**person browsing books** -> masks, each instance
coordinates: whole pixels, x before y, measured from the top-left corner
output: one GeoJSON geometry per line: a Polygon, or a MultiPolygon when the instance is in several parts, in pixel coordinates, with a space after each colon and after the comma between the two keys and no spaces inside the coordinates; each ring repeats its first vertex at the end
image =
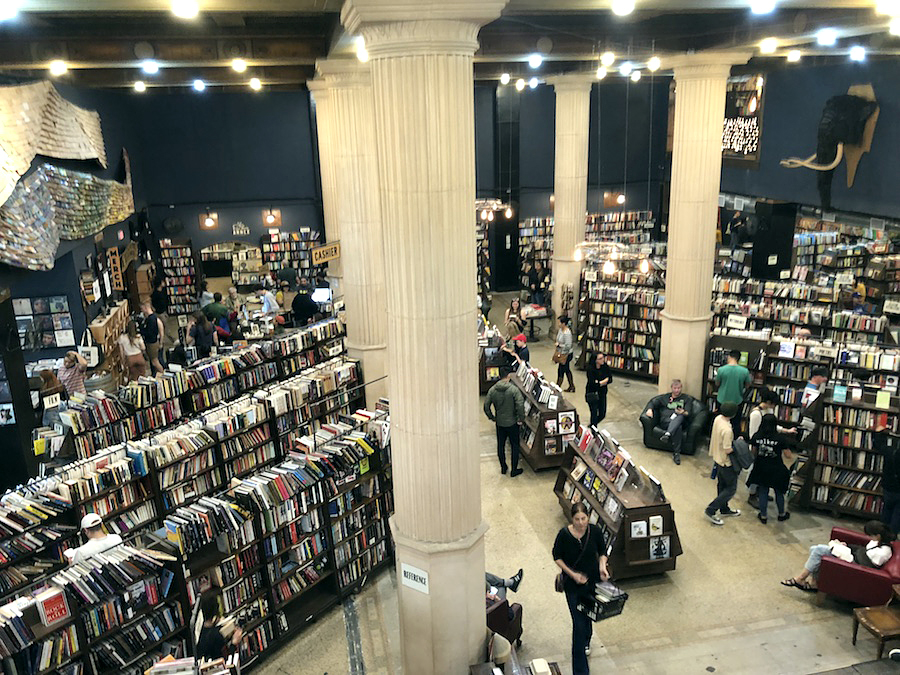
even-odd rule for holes
{"type": "Polygon", "coordinates": [[[563,381],[564,376],[568,379],[568,386],[565,391],[568,392],[575,392],[573,377],[570,366],[574,353],[573,336],[570,326],[571,321],[570,317],[564,315],[559,317],[558,322],[558,328],[556,336],[556,344],[554,356],[554,360],[558,365],[558,369],[557,386],[561,386],[563,381]]]}
{"type": "Polygon", "coordinates": [[[727,403],[735,404],[737,412],[730,418],[735,437],[739,437],[741,433],[740,425],[741,417],[741,409],[746,391],[752,381],[749,371],[745,366],[738,364],[741,357],[741,352],[737,350],[731,350],[727,357],[727,363],[717,369],[716,376],[717,389],[716,396],[719,407],[727,403]]]}
{"type": "Polygon", "coordinates": [[[511,364],[513,367],[523,362],[528,363],[530,360],[530,352],[527,346],[527,337],[521,333],[512,338],[512,346],[504,345],[500,349],[510,355],[511,359],[511,364]]]}
{"type": "Polygon", "coordinates": [[[596,426],[606,417],[608,385],[613,381],[612,374],[604,354],[598,353],[589,359],[587,367],[587,382],[585,390],[585,398],[590,410],[590,426],[596,426]]]}
{"type": "Polygon", "coordinates": [[[63,358],[63,362],[57,373],[57,377],[64,387],[69,395],[76,393],[86,393],[85,382],[85,375],[87,367],[87,361],[76,351],[68,351],[63,358]]]}
{"type": "Polygon", "coordinates": [[[767,509],[770,489],[774,490],[779,522],[786,520],[791,516],[786,510],[785,495],[789,488],[790,472],[784,461],[785,454],[791,454],[785,437],[778,431],[777,418],[772,414],[765,414],[757,430],[751,438],[751,444],[755,452],[755,458],[748,482],[758,486],[759,500],[759,511],[758,518],[763,524],[767,524],[767,509]]]}
{"type": "Polygon", "coordinates": [[[647,416],[655,420],[655,425],[666,429],[661,438],[662,441],[670,441],[673,449],[673,460],[676,465],[680,465],[681,461],[680,456],[683,438],[683,427],[688,424],[690,405],[689,397],[684,393],[681,379],[673,379],[670,386],[670,394],[667,399],[657,398],[647,412],[647,416]]]}
{"type": "Polygon", "coordinates": [[[102,519],[97,513],[88,513],[81,519],[81,527],[87,539],[86,543],[72,551],[71,558],[73,564],[81,563],[96,555],[122,543],[122,538],[117,534],[107,534],[103,527],[102,519]]]}
{"type": "Polygon", "coordinates": [[[235,646],[239,645],[244,631],[238,626],[234,626],[229,640],[223,632],[228,630],[228,626],[222,624],[220,614],[218,595],[210,594],[201,600],[201,609],[203,617],[203,621],[197,643],[196,652],[196,657],[214,660],[225,657],[225,652],[229,644],[235,646]]]}
{"type": "Polygon", "coordinates": [[[280,311],[280,307],[274,294],[268,289],[261,287],[257,288],[257,294],[259,299],[262,304],[262,314],[274,314],[280,311]]]}
{"type": "Polygon", "coordinates": [[[141,311],[143,318],[140,327],[140,331],[146,348],[152,371],[159,373],[163,373],[164,369],[159,357],[162,345],[165,335],[165,328],[163,322],[154,311],[151,301],[144,300],[141,304],[141,311]]]}
{"type": "Polygon", "coordinates": [[[519,425],[525,423],[524,395],[511,380],[513,369],[504,365],[501,369],[501,380],[492,386],[485,397],[484,412],[491,421],[495,422],[496,428],[498,457],[502,474],[506,474],[508,470],[506,459],[505,445],[508,438],[511,448],[511,459],[512,469],[509,476],[515,477],[523,472],[518,466],[520,450],[520,429],[519,425]]]}
{"type": "MultiPolygon", "coordinates": [[[[752,438],[757,432],[765,415],[774,414],[781,400],[778,394],[765,386],[761,391],[759,403],[751,411],[748,418],[748,438],[752,438]]],[[[757,499],[758,486],[754,483],[748,483],[749,491],[748,502],[756,509],[759,505],[757,499]]],[[[781,434],[797,434],[797,429],[792,427],[776,425],[777,432],[781,434]]],[[[794,456],[788,451],[783,454],[785,462],[794,456]]]]}
{"type": "Polygon", "coordinates": [[[572,640],[572,659],[574,675],[585,675],[589,673],[588,659],[593,629],[592,619],[576,608],[581,596],[591,596],[596,583],[608,580],[610,576],[607,564],[607,545],[602,530],[596,524],[590,524],[586,506],[583,502],[575,502],[571,507],[571,524],[560,529],[556,537],[552,551],[554,561],[561,571],[563,589],[573,625],[572,640]]]}

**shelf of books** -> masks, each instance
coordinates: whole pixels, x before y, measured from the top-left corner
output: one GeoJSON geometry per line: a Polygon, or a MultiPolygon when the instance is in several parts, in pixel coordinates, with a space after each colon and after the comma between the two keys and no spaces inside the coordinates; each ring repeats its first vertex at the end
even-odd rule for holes
{"type": "Polygon", "coordinates": [[[566,400],[561,389],[556,384],[546,380],[540,371],[526,363],[521,363],[511,381],[522,391],[525,401],[525,422],[520,443],[521,453],[533,470],[559,467],[564,461],[566,444],[573,438],[578,426],[578,413],[574,406],[566,400]]]}
{"type": "Polygon", "coordinates": [[[311,250],[315,247],[321,245],[319,232],[303,226],[298,232],[276,232],[265,235],[261,238],[262,261],[267,265],[270,271],[277,271],[287,264],[291,267],[297,269],[301,276],[312,279],[320,266],[313,266],[311,250]]]}
{"type": "Polygon", "coordinates": [[[488,236],[489,230],[489,224],[487,220],[480,218],[480,213],[476,208],[476,256],[477,278],[477,293],[485,295],[491,293],[490,245],[488,236]]]}
{"type": "Polygon", "coordinates": [[[900,253],[885,255],[876,255],[871,258],[865,274],[865,283],[867,290],[867,299],[871,302],[881,301],[884,313],[894,317],[894,321],[900,313],[900,253]]]}
{"type": "Polygon", "coordinates": [[[223,479],[227,481],[234,477],[240,478],[250,473],[267,466],[280,458],[274,437],[268,408],[265,402],[250,396],[242,396],[232,402],[220,405],[204,413],[202,417],[207,429],[213,432],[218,440],[218,454],[217,468],[223,469],[223,479]]]}
{"type": "Polygon", "coordinates": [[[197,268],[194,253],[189,239],[176,242],[169,239],[160,240],[161,266],[163,270],[166,291],[169,298],[169,303],[168,313],[173,314],[189,314],[199,309],[197,302],[197,268]]]}
{"type": "Polygon", "coordinates": [[[603,214],[590,214],[586,215],[585,241],[591,242],[600,241],[608,241],[626,244],[645,244],[650,243],[655,226],[652,211],[617,211],[603,214]]]}
{"type": "Polygon", "coordinates": [[[564,461],[553,489],[564,513],[568,519],[573,502],[583,502],[587,508],[590,522],[600,526],[607,540],[609,563],[616,580],[661,573],[675,569],[677,556],[681,555],[682,549],[671,504],[667,501],[660,482],[642,467],[635,466],[630,455],[607,431],[581,426],[575,438],[567,444],[564,461]]]}
{"type": "Polygon", "coordinates": [[[659,344],[661,331],[660,312],[665,302],[665,282],[660,272],[651,267],[647,273],[640,272],[640,265],[645,256],[639,253],[628,253],[617,258],[615,270],[604,274],[602,261],[586,261],[582,273],[579,309],[579,339],[583,348],[583,358],[578,361],[583,368],[588,354],[601,352],[605,354],[610,368],[616,371],[654,379],[658,377],[659,344]]]}
{"type": "Polygon", "coordinates": [[[551,287],[551,282],[553,246],[553,232],[554,222],[553,218],[529,218],[520,222],[519,229],[519,257],[522,273],[522,288],[529,288],[528,276],[535,262],[540,261],[547,274],[546,283],[547,287],[551,287]]]}

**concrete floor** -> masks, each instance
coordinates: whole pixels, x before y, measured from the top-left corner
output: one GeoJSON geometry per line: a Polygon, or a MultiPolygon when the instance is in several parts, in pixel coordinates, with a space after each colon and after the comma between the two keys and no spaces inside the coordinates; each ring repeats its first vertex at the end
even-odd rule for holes
{"type": "MultiPolygon", "coordinates": [[[[745,513],[717,528],[703,517],[703,508],[715,494],[715,483],[708,478],[710,463],[705,450],[675,466],[668,454],[642,447],[637,418],[646,400],[656,393],[656,385],[617,377],[610,388],[608,416],[603,425],[631,452],[632,456],[660,479],[674,508],[684,552],[675,571],[659,576],[627,580],[620,585],[631,595],[622,615],[596,625],[590,664],[595,672],[656,674],[709,673],[815,673],[874,660],[878,644],[863,630],[855,647],[851,645],[851,607],[829,599],[823,607],[815,606],[814,595],[782,587],[778,581],[800,571],[810,544],[827,542],[834,519],[823,514],[795,512],[789,521],[762,526],[748,508],[746,488],[742,484],[732,505],[745,513]]],[[[556,532],[566,523],[552,490],[556,471],[532,472],[525,464],[525,473],[513,479],[498,472],[493,426],[483,417],[480,430],[483,516],[490,527],[485,537],[487,568],[506,577],[523,567],[526,575],[519,591],[510,598],[524,606],[523,662],[539,657],[559,662],[564,673],[570,672],[571,624],[563,597],[551,589],[555,568],[550,552],[556,532]]],[[[395,578],[385,572],[351,602],[334,609],[256,669],[263,675],[306,673],[392,674],[401,672],[395,578]]],[[[551,373],[552,343],[546,339],[530,345],[533,364],[551,373]]],[[[571,397],[583,419],[589,413],[583,397],[585,374],[575,369],[576,394],[571,397]]],[[[885,660],[866,672],[899,672],[899,665],[885,660]]],[[[495,298],[492,320],[501,318],[506,305],[495,298]]]]}

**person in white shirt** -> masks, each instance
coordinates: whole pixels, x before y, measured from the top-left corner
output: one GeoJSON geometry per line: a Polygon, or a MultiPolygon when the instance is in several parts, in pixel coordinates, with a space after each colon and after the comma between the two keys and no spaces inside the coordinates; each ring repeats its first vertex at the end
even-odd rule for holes
{"type": "Polygon", "coordinates": [[[101,517],[95,513],[88,513],[81,519],[81,527],[89,541],[75,549],[72,558],[73,564],[83,562],[98,554],[122,543],[122,538],[117,534],[107,534],[104,530],[101,517]]]}
{"type": "Polygon", "coordinates": [[[269,290],[261,287],[256,290],[262,305],[262,310],[263,314],[274,314],[280,311],[280,308],[274,294],[269,290]]]}
{"type": "Polygon", "coordinates": [[[810,548],[810,554],[802,572],[795,576],[780,582],[785,586],[794,587],[807,591],[817,591],[817,584],[810,583],[810,579],[815,580],[823,557],[834,556],[843,559],[848,555],[851,559],[846,562],[854,562],[865,567],[880,568],[889,561],[893,553],[891,544],[897,537],[883,522],[873,520],[865,523],[863,530],[871,539],[865,546],[855,546],[851,547],[836,540],[824,545],[815,545],[810,548]]]}

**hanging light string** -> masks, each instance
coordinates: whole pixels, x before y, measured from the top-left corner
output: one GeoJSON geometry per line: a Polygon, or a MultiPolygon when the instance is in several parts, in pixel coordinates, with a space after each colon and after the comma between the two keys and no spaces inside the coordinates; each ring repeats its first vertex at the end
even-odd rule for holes
{"type": "MultiPolygon", "coordinates": [[[[647,185],[647,190],[646,211],[650,213],[651,187],[652,159],[653,122],[654,84],[655,72],[650,70],[650,87],[649,110],[648,137],[648,162],[647,185]]],[[[652,52],[655,53],[655,39],[652,43],[652,52]]]]}
{"type": "MultiPolygon", "coordinates": [[[[623,176],[622,196],[626,196],[627,175],[628,163],[628,140],[629,118],[629,109],[630,87],[631,79],[626,77],[626,97],[625,120],[625,149],[623,176]]],[[[626,199],[622,199],[622,211],[624,215],[626,199]]]]}

